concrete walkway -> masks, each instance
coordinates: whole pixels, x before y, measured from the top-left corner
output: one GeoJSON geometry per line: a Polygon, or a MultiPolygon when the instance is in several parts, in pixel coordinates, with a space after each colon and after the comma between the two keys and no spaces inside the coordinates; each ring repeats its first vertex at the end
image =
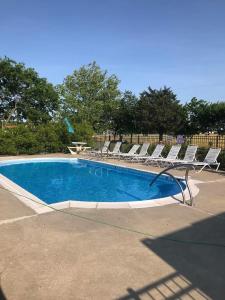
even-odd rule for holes
{"type": "MultiPolygon", "coordinates": [[[[0,266],[1,284],[0,299],[17,300],[58,299],[162,299],[224,299],[225,291],[224,279],[225,273],[225,179],[224,173],[203,172],[199,174],[191,174],[193,178],[203,182],[199,184],[200,192],[196,198],[194,208],[181,205],[171,205],[152,208],[111,210],[97,209],[68,209],[63,211],[37,215],[6,191],[0,190],[0,234],[1,238],[0,257],[0,266]]],[[[141,164],[134,167],[144,168],[141,164]]]]}

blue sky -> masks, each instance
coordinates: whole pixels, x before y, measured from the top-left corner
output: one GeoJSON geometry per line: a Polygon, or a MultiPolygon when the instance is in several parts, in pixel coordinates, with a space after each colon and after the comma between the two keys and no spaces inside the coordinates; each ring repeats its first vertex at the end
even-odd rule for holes
{"type": "Polygon", "coordinates": [[[131,90],[137,95],[149,86],[155,89],[165,85],[172,88],[182,102],[188,101],[194,96],[211,101],[225,100],[225,0],[219,0],[79,0],[66,0],[62,1],[44,0],[37,1],[27,0],[0,0],[0,56],[7,56],[18,61],[22,61],[28,66],[33,67],[44,77],[54,84],[61,83],[65,77],[81,66],[95,60],[101,67],[118,76],[121,81],[120,88],[131,90]]]}

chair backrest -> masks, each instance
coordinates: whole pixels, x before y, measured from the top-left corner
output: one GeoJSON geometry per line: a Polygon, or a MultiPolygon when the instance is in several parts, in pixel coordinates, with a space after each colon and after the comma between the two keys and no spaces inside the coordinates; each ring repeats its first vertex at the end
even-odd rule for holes
{"type": "Polygon", "coordinates": [[[161,157],[160,156],[161,154],[165,146],[166,145],[161,144],[157,144],[152,154],[150,155],[155,158],[161,157]]]}
{"type": "Polygon", "coordinates": [[[150,143],[144,143],[141,148],[139,154],[139,156],[145,156],[147,153],[150,143]]]}
{"type": "Polygon", "coordinates": [[[140,146],[141,145],[136,144],[132,146],[132,147],[127,154],[132,155],[136,153],[140,146]]]}
{"type": "Polygon", "coordinates": [[[185,161],[192,162],[195,160],[195,156],[198,148],[198,146],[193,145],[189,145],[186,150],[185,155],[183,160],[185,161]]]}
{"type": "Polygon", "coordinates": [[[122,142],[116,142],[116,143],[112,152],[114,154],[120,153],[119,152],[122,142]]]}
{"type": "Polygon", "coordinates": [[[203,162],[208,163],[212,163],[217,162],[217,159],[221,151],[221,148],[210,148],[203,162]]]}
{"type": "Polygon", "coordinates": [[[181,148],[181,145],[173,145],[170,150],[166,158],[167,159],[172,160],[176,159],[181,148]]]}
{"type": "Polygon", "coordinates": [[[101,152],[107,152],[110,144],[110,141],[105,141],[105,142],[101,150],[101,152]]]}

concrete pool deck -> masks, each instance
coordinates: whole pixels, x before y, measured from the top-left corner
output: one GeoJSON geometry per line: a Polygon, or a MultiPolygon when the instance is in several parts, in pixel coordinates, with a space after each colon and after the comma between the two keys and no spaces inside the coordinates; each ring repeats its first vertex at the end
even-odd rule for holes
{"type": "MultiPolygon", "coordinates": [[[[38,215],[8,192],[0,189],[0,234],[1,238],[0,257],[0,299],[14,300],[53,299],[186,299],[224,299],[225,291],[225,248],[217,246],[225,243],[225,174],[204,171],[198,174],[191,172],[192,178],[199,181],[198,186],[200,191],[196,198],[194,207],[173,204],[165,206],[139,209],[87,209],[71,208],[58,212],[54,212],[38,215]],[[206,245],[198,241],[210,243],[206,245]]],[[[147,167],[137,164],[120,162],[118,163],[159,172],[159,168],[147,167]]],[[[54,154],[47,157],[71,157],[70,155],[54,154]]],[[[183,176],[182,171],[173,171],[177,175],[183,176]]],[[[19,156],[24,157],[44,157],[42,156],[19,156]]]]}

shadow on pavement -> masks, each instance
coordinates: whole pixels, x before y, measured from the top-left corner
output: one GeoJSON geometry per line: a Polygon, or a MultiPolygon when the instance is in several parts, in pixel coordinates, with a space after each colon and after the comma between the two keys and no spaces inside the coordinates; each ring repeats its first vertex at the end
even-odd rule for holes
{"type": "Polygon", "coordinates": [[[0,300],[7,300],[7,299],[4,294],[0,286],[0,300]]]}
{"type": "Polygon", "coordinates": [[[127,288],[127,294],[119,298],[121,300],[139,300],[148,297],[153,300],[160,299],[179,299],[183,297],[189,297],[186,299],[214,299],[219,300],[225,299],[225,213],[202,220],[191,225],[183,229],[166,235],[154,240],[146,238],[141,241],[145,247],[156,254],[168,264],[174,268],[175,272],[156,281],[150,283],[145,286],[138,289],[127,288]],[[202,241],[209,243],[208,245],[200,243],[202,241]],[[184,240],[187,242],[179,242],[179,240],[184,240]],[[195,240],[196,244],[191,242],[195,240]],[[219,244],[223,246],[216,246],[219,244]]]}

